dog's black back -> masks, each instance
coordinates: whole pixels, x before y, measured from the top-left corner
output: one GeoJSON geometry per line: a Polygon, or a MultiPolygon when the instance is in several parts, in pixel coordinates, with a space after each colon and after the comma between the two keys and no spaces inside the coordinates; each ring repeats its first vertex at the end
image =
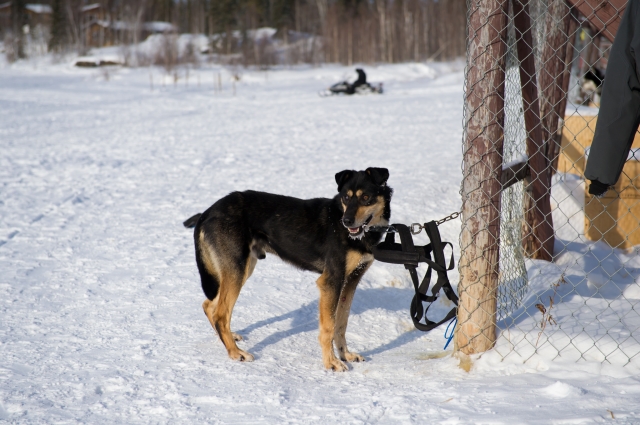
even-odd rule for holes
{"type": "MultiPolygon", "coordinates": [[[[231,250],[234,255],[234,261],[242,268],[252,248],[260,255],[260,251],[275,254],[285,261],[299,268],[319,273],[325,269],[325,261],[331,261],[332,255],[342,260],[345,250],[350,249],[370,253],[373,246],[380,242],[382,233],[373,231],[365,232],[362,238],[352,238],[343,224],[344,208],[344,196],[348,193],[355,194],[359,191],[370,196],[374,203],[382,206],[381,216],[384,222],[375,224],[387,224],[390,217],[390,200],[393,189],[375,183],[367,173],[348,170],[338,177],[339,193],[333,199],[319,198],[305,200],[286,196],[254,191],[234,192],[221,199],[200,215],[195,215],[183,223],[186,227],[195,221],[195,245],[199,245],[199,235],[202,231],[209,236],[209,241],[215,243],[218,234],[225,239],[233,236],[235,249],[231,250]]],[[[210,278],[202,281],[204,292],[211,301],[217,294],[217,285],[210,278]]],[[[355,210],[362,207],[361,203],[355,203],[355,210]]]]}

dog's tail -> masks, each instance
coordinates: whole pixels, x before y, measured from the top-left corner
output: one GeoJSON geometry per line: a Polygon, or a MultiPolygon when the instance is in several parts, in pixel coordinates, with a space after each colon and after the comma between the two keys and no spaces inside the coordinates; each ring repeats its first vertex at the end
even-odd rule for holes
{"type": "Polygon", "coordinates": [[[202,214],[200,213],[198,213],[184,221],[183,223],[184,227],[189,228],[194,228],[202,214]]]}

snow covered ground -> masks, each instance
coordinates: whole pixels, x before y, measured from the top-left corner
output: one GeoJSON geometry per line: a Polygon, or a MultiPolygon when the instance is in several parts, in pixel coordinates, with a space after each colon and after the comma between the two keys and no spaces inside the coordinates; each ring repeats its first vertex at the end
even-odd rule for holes
{"type": "MultiPolygon", "coordinates": [[[[524,363],[518,356],[482,355],[466,373],[444,349],[443,327],[426,334],[414,330],[407,312],[413,289],[403,267],[375,263],[356,292],[347,336],[353,349],[368,359],[342,374],[323,370],[317,338],[317,290],[313,273],[299,271],[271,257],[261,262],[242,292],[234,311],[233,329],[245,337],[240,346],[257,356],[254,363],[231,362],[201,310],[203,298],[194,259],[192,233],[182,227],[182,221],[231,191],[250,188],[301,197],[334,196],[334,173],[347,168],[388,167],[394,193],[391,221],[410,223],[442,218],[460,207],[463,65],[459,63],[390,65],[366,68],[371,82],[385,81],[385,95],[320,98],[316,92],[354,72],[352,68],[330,66],[259,71],[241,70],[234,92],[230,72],[210,64],[183,74],[176,84],[159,69],[80,69],[44,61],[0,65],[0,423],[80,423],[407,424],[551,424],[640,423],[640,385],[638,364],[610,364],[537,355],[524,363]],[[222,92],[213,91],[219,72],[223,83],[222,92]]],[[[460,222],[441,225],[442,237],[457,244],[460,222]]],[[[540,279],[535,288],[541,295],[551,287],[540,279]]],[[[445,313],[450,306],[442,305],[436,313],[445,313]]]]}

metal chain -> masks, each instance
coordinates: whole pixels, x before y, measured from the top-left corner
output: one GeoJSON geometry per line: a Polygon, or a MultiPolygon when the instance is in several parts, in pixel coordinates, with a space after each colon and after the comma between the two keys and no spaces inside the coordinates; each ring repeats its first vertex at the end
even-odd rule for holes
{"type": "MultiPolygon", "coordinates": [[[[459,217],[461,213],[461,211],[457,211],[447,216],[442,219],[436,221],[436,225],[439,225],[451,220],[455,219],[459,217]]],[[[410,226],[410,230],[413,235],[416,235],[420,233],[425,227],[425,226],[419,223],[412,223],[410,226]]]]}
{"type": "Polygon", "coordinates": [[[440,220],[436,221],[436,224],[439,225],[445,222],[455,219],[459,217],[462,211],[457,211],[440,220]]]}

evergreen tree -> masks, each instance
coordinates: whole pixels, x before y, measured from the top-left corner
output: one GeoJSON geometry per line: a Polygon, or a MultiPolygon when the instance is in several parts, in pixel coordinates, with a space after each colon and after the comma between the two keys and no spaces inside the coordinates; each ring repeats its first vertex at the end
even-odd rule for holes
{"type": "Polygon", "coordinates": [[[272,5],[272,13],[271,20],[272,24],[276,29],[285,31],[291,28],[295,19],[295,13],[294,0],[273,0],[272,5]]]}
{"type": "Polygon", "coordinates": [[[49,51],[60,51],[64,49],[68,42],[67,22],[65,18],[63,7],[63,0],[53,0],[52,5],[52,13],[51,36],[48,45],[49,51]]]}
{"type": "Polygon", "coordinates": [[[232,48],[232,31],[238,27],[237,17],[240,11],[240,0],[213,0],[211,3],[210,12],[213,19],[213,27],[214,33],[223,34],[223,44],[222,48],[224,53],[230,53],[232,48]]]}

